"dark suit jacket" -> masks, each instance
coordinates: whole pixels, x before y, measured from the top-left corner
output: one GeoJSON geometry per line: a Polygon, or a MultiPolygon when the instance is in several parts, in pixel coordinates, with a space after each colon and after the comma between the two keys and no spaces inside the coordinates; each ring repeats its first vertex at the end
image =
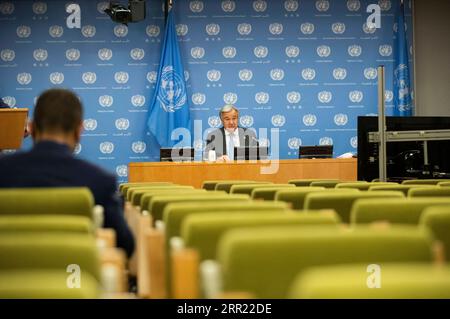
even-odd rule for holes
{"type": "MultiPolygon", "coordinates": [[[[206,141],[205,154],[203,155],[207,158],[209,150],[216,150],[216,156],[219,157],[223,155],[227,155],[226,139],[225,130],[223,127],[213,131],[208,134],[206,141]]],[[[240,142],[240,146],[257,146],[256,133],[252,130],[238,127],[238,133],[240,142]]]]}
{"type": "Polygon", "coordinates": [[[130,257],[134,249],[134,239],[124,219],[123,212],[120,199],[116,191],[116,180],[115,176],[94,165],[73,156],[69,148],[65,145],[49,141],[38,142],[30,151],[5,156],[0,159],[0,188],[21,187],[60,187],[83,186],[88,187],[92,192],[95,199],[95,203],[103,206],[105,210],[104,227],[115,229],[117,236],[117,243],[130,257]]]}

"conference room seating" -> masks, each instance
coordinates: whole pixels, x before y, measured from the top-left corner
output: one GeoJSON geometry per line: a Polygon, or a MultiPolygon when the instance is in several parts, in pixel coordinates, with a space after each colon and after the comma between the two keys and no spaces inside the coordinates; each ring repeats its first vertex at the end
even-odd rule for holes
{"type": "Polygon", "coordinates": [[[224,191],[228,193],[230,193],[231,188],[233,185],[244,184],[273,184],[273,182],[267,181],[227,181],[223,182],[220,182],[215,185],[215,190],[218,191],[224,191]]]}
{"type": "Polygon", "coordinates": [[[446,262],[450,264],[450,204],[446,204],[448,205],[430,206],[424,209],[420,218],[419,224],[422,226],[427,228],[433,233],[434,237],[442,243],[444,247],[444,257],[446,262]]]}
{"type": "Polygon", "coordinates": [[[174,185],[173,183],[169,182],[135,182],[133,183],[121,183],[119,186],[119,191],[126,199],[127,192],[129,188],[134,187],[139,187],[166,186],[174,185]]]}
{"type": "Polygon", "coordinates": [[[253,191],[257,189],[270,187],[279,189],[290,188],[295,188],[295,185],[291,184],[240,184],[238,185],[233,185],[230,190],[230,194],[246,194],[250,196],[251,196],[253,191]]]}
{"type": "Polygon", "coordinates": [[[91,220],[85,216],[67,215],[0,215],[0,233],[11,232],[64,232],[88,234],[94,234],[94,228],[91,220]]]}
{"type": "Polygon", "coordinates": [[[201,189],[211,190],[215,190],[216,185],[219,183],[250,183],[255,181],[249,180],[228,180],[224,179],[226,180],[211,180],[203,181],[201,189]]]}
{"type": "Polygon", "coordinates": [[[450,181],[450,180],[438,179],[415,179],[413,180],[406,180],[402,181],[402,184],[405,185],[419,184],[420,185],[436,185],[442,182],[449,181],[450,181]]]}
{"type": "Polygon", "coordinates": [[[440,187],[436,186],[438,187],[420,188],[416,188],[409,190],[408,195],[410,197],[446,197],[450,198],[450,188],[448,187],[440,187]]]}
{"type": "Polygon", "coordinates": [[[450,181],[445,181],[447,182],[440,182],[439,181],[438,186],[445,187],[450,187],[450,181]]]}
{"type": "Polygon", "coordinates": [[[291,179],[287,182],[290,184],[295,184],[293,185],[301,187],[304,186],[311,186],[310,184],[313,182],[323,181],[325,182],[329,181],[331,182],[340,181],[337,179],[291,179]]]}
{"type": "Polygon", "coordinates": [[[335,181],[315,181],[311,182],[309,186],[323,187],[328,188],[335,188],[336,185],[340,183],[341,182],[337,180],[335,181]]]}
{"type": "Polygon", "coordinates": [[[331,267],[313,267],[303,272],[295,278],[289,289],[287,298],[298,299],[450,299],[450,267],[424,263],[384,263],[378,268],[372,268],[379,266],[366,264],[339,265],[331,267]],[[374,276],[379,275],[379,279],[374,276]]]}
{"type": "Polygon", "coordinates": [[[353,188],[358,189],[362,191],[366,191],[372,186],[376,186],[395,185],[393,186],[398,185],[397,183],[387,182],[342,182],[344,183],[339,183],[334,187],[339,188],[353,188]]]}
{"type": "Polygon", "coordinates": [[[254,200],[258,200],[273,201],[275,200],[275,197],[278,191],[288,189],[297,189],[300,187],[294,187],[296,188],[290,187],[284,187],[280,188],[275,186],[271,187],[262,187],[254,189],[251,194],[251,198],[254,200]]]}
{"type": "Polygon", "coordinates": [[[382,265],[389,262],[422,262],[431,263],[435,258],[433,252],[433,236],[425,229],[414,227],[392,227],[388,228],[360,227],[353,229],[336,228],[321,226],[300,227],[292,226],[275,227],[247,228],[234,229],[225,233],[219,241],[216,256],[218,268],[222,270],[219,276],[221,283],[211,283],[221,286],[228,297],[232,297],[233,292],[240,293],[245,292],[256,298],[286,298],[289,288],[296,276],[309,267],[318,266],[361,263],[382,265]]]}
{"type": "Polygon", "coordinates": [[[414,184],[407,185],[401,184],[385,185],[381,185],[373,184],[369,187],[368,191],[383,191],[390,190],[399,191],[403,192],[405,196],[407,196],[410,189],[414,188],[418,188],[435,187],[434,185],[414,184]]]}

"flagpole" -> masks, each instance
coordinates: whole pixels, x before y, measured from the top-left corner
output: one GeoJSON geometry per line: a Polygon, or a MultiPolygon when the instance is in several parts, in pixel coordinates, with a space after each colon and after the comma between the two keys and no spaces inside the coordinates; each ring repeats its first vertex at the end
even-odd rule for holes
{"type": "Polygon", "coordinates": [[[384,95],[385,87],[385,79],[384,72],[385,67],[381,65],[378,68],[378,121],[379,143],[379,182],[386,182],[386,138],[385,134],[386,130],[385,113],[385,93],[384,95]]]}

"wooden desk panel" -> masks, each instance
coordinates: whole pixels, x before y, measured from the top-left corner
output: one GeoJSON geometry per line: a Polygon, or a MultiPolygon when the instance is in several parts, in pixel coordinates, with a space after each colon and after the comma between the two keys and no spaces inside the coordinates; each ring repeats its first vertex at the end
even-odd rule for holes
{"type": "Polygon", "coordinates": [[[357,179],[357,161],[354,157],[350,159],[314,159],[278,160],[278,170],[271,174],[263,174],[263,170],[271,169],[269,165],[276,165],[273,160],[271,163],[254,161],[248,162],[218,163],[194,162],[172,163],[174,162],[151,162],[129,163],[129,182],[135,182],[166,181],[184,185],[191,185],[197,188],[201,187],[203,181],[208,180],[243,179],[261,181],[269,181],[277,183],[286,183],[289,179],[312,178],[325,178],[353,181],[357,179]]]}

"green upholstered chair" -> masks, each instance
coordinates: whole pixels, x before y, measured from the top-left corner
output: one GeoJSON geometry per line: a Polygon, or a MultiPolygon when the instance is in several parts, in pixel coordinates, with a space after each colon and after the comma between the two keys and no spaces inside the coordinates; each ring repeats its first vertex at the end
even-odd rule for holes
{"type": "Polygon", "coordinates": [[[438,185],[442,187],[450,187],[450,181],[445,181],[447,182],[439,182],[438,185]]]}
{"type": "Polygon", "coordinates": [[[195,191],[202,191],[197,189],[197,190],[190,186],[172,186],[168,187],[160,187],[144,188],[146,187],[138,188],[133,188],[128,191],[127,196],[129,196],[129,200],[132,204],[134,206],[139,206],[141,202],[141,199],[144,194],[151,193],[156,193],[160,192],[160,193],[164,192],[169,193],[177,193],[195,191]]]}
{"type": "Polygon", "coordinates": [[[92,221],[88,217],[69,215],[0,215],[0,233],[9,232],[17,232],[21,231],[30,232],[62,232],[92,234],[94,230],[92,221]]]}
{"type": "Polygon", "coordinates": [[[389,262],[429,262],[433,261],[432,246],[433,240],[431,234],[424,229],[416,227],[392,227],[388,229],[379,229],[362,227],[357,229],[341,229],[322,226],[310,227],[299,226],[279,227],[241,228],[228,231],[220,239],[217,250],[217,257],[222,273],[222,283],[225,292],[249,292],[257,298],[285,298],[291,284],[296,276],[304,270],[314,266],[360,263],[384,265],[389,262]]]}
{"type": "Polygon", "coordinates": [[[217,191],[224,191],[228,193],[230,193],[231,188],[233,185],[244,184],[272,184],[272,182],[268,181],[223,181],[225,182],[220,182],[216,184],[215,189],[217,191]]]}
{"type": "Polygon", "coordinates": [[[250,196],[255,189],[271,187],[284,188],[295,188],[295,185],[291,184],[276,184],[270,183],[272,184],[245,184],[233,185],[230,190],[231,195],[232,194],[246,194],[250,196]]]}
{"type": "Polygon", "coordinates": [[[436,239],[440,241],[444,244],[446,262],[449,263],[450,259],[450,204],[443,206],[431,206],[424,209],[420,219],[420,225],[429,229],[430,229],[436,239]]]}
{"type": "Polygon", "coordinates": [[[325,180],[326,181],[315,181],[311,182],[309,186],[320,187],[331,188],[335,188],[335,186],[341,182],[337,180],[333,181],[334,180],[329,181],[325,180]]]}
{"type": "Polygon", "coordinates": [[[37,232],[22,232],[18,233],[2,232],[0,235],[0,271],[20,270],[47,269],[66,270],[68,265],[75,264],[79,266],[83,273],[89,273],[100,283],[100,266],[98,250],[94,236],[86,234],[77,233],[37,232]]]}
{"type": "Polygon", "coordinates": [[[149,187],[156,186],[154,187],[168,186],[175,185],[175,184],[168,182],[133,182],[129,183],[123,183],[119,185],[119,190],[121,194],[125,197],[127,196],[128,189],[132,187],[149,187]]]}
{"type": "Polygon", "coordinates": [[[150,185],[148,186],[135,186],[129,187],[126,191],[126,195],[125,199],[131,202],[132,200],[133,194],[138,193],[142,191],[157,190],[168,190],[176,188],[187,189],[193,189],[193,187],[191,186],[171,185],[150,185]]]}
{"type": "Polygon", "coordinates": [[[3,299],[93,299],[101,297],[100,292],[99,285],[97,281],[93,276],[86,272],[81,271],[80,284],[80,288],[68,288],[67,281],[70,274],[64,269],[21,269],[19,270],[0,270],[0,298],[3,299]]]}
{"type": "Polygon", "coordinates": [[[368,283],[369,277],[375,275],[374,271],[366,264],[342,265],[310,268],[295,278],[289,290],[287,297],[297,299],[450,299],[450,267],[441,267],[427,263],[387,263],[382,265],[380,269],[380,288],[369,288],[368,283]]]}
{"type": "Polygon", "coordinates": [[[344,183],[340,183],[335,186],[337,188],[355,188],[364,191],[368,190],[371,186],[377,186],[394,185],[398,185],[400,184],[389,182],[342,182],[344,183]]]}
{"type": "Polygon", "coordinates": [[[251,194],[252,199],[257,200],[262,200],[271,201],[275,200],[276,195],[279,190],[290,189],[296,189],[299,187],[295,187],[294,184],[287,184],[289,185],[293,185],[293,187],[281,187],[281,188],[276,186],[272,187],[263,187],[254,189],[251,194]]]}
{"type": "Polygon", "coordinates": [[[320,192],[311,193],[306,196],[304,205],[304,209],[310,210],[323,209],[334,209],[339,215],[344,223],[350,223],[350,214],[353,204],[357,199],[366,198],[377,198],[381,202],[388,198],[404,198],[403,192],[394,191],[364,192],[358,191],[360,192],[348,193],[342,193],[320,192]]]}
{"type": "Polygon", "coordinates": [[[357,200],[353,206],[351,212],[351,224],[364,224],[382,221],[392,223],[417,225],[425,208],[435,205],[443,205],[450,204],[450,199],[442,198],[387,198],[382,200],[366,198],[357,200]]]}
{"type": "Polygon", "coordinates": [[[164,208],[170,203],[181,202],[189,203],[190,202],[204,202],[202,203],[213,202],[219,200],[225,201],[248,200],[250,196],[243,194],[238,194],[232,195],[225,193],[212,193],[208,192],[205,194],[175,195],[162,195],[154,196],[150,201],[148,207],[148,211],[151,215],[154,222],[155,221],[162,220],[164,208]]]}
{"type": "Polygon", "coordinates": [[[441,187],[435,186],[437,187],[419,188],[414,188],[410,190],[409,189],[408,196],[411,197],[446,197],[450,198],[450,187],[441,187]]]}
{"type": "Polygon", "coordinates": [[[249,183],[254,181],[248,180],[207,180],[202,183],[202,189],[211,190],[215,190],[216,185],[219,183],[238,183],[245,182],[249,183]]]}
{"type": "Polygon", "coordinates": [[[402,183],[402,184],[407,185],[417,184],[428,185],[436,185],[441,182],[448,181],[450,180],[436,179],[417,179],[415,180],[404,180],[402,183]]]}
{"type": "Polygon", "coordinates": [[[306,186],[310,186],[311,183],[314,182],[322,181],[327,182],[339,182],[339,180],[337,179],[292,179],[287,182],[296,186],[301,186],[299,187],[306,186]]]}
{"type": "Polygon", "coordinates": [[[304,201],[307,195],[311,193],[318,192],[333,192],[331,193],[338,192],[343,193],[360,192],[356,189],[341,189],[329,188],[314,186],[299,186],[294,189],[285,189],[277,191],[275,197],[275,201],[282,201],[290,204],[292,209],[301,210],[304,208],[304,201]]]}
{"type": "Polygon", "coordinates": [[[50,215],[59,214],[85,216],[93,220],[94,197],[88,188],[80,187],[74,187],[72,188],[27,188],[5,189],[0,190],[0,215],[20,214],[27,215],[50,215]]]}
{"type": "Polygon", "coordinates": [[[368,191],[388,191],[390,190],[399,191],[403,192],[405,196],[407,196],[410,189],[420,187],[424,188],[425,187],[434,187],[434,185],[420,185],[416,184],[406,185],[402,184],[390,185],[384,185],[380,186],[380,185],[373,184],[369,187],[368,191]]]}
{"type": "Polygon", "coordinates": [[[206,195],[207,190],[201,189],[186,189],[180,194],[179,192],[169,191],[159,190],[161,191],[149,191],[142,195],[141,199],[140,200],[140,204],[141,210],[148,210],[149,208],[150,201],[151,201],[153,197],[157,196],[166,195],[182,194],[186,195],[195,194],[202,194],[206,195]]]}

